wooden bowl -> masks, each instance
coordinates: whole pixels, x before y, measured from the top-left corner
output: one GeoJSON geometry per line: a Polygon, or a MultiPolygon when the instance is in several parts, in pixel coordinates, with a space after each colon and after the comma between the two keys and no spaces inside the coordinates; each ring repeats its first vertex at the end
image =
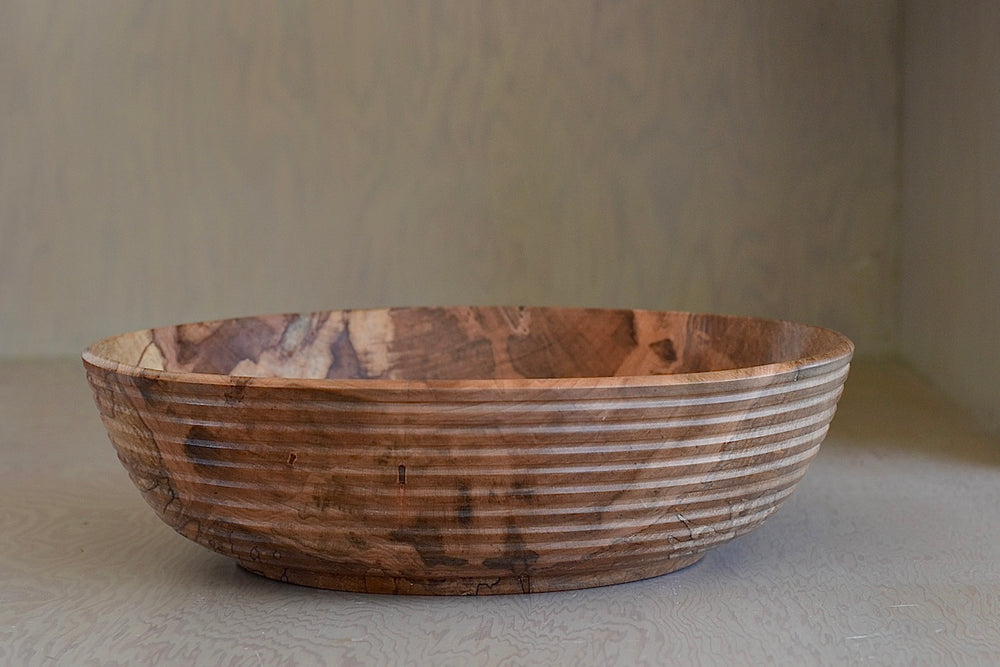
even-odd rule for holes
{"type": "Polygon", "coordinates": [[[384,593],[475,594],[549,591],[604,585],[657,576],[693,564],[709,549],[757,527],[794,490],[825,436],[848,372],[854,345],[837,332],[796,323],[731,316],[623,310],[477,307],[342,311],[243,318],[143,330],[103,339],[82,355],[98,408],[122,463],[149,504],[175,531],[263,576],[315,587],[384,593]]]}

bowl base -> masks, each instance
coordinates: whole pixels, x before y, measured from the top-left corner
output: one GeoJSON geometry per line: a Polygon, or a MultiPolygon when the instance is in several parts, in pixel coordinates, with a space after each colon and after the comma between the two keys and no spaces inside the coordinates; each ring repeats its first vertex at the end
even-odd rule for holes
{"type": "Polygon", "coordinates": [[[407,595],[493,595],[550,592],[590,588],[648,579],[680,570],[696,563],[704,556],[703,552],[658,562],[655,566],[632,568],[616,571],[567,575],[533,575],[527,573],[496,578],[456,577],[439,578],[397,577],[375,574],[357,575],[286,568],[259,563],[238,562],[239,566],[248,572],[274,580],[310,587],[350,592],[407,595]]]}

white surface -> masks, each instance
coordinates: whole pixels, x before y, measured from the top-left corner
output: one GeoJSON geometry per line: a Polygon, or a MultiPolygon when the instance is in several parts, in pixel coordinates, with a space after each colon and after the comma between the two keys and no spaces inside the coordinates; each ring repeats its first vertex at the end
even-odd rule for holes
{"type": "Polygon", "coordinates": [[[734,312],[799,320],[842,330],[870,354],[888,348],[895,286],[898,121],[897,4],[894,0],[723,2],[691,0],[577,3],[470,0],[245,2],[241,0],[90,0],[4,0],[0,13],[0,356],[75,354],[94,339],[132,329],[219,317],[349,307],[452,304],[571,305],[734,312]]]}
{"type": "Polygon", "coordinates": [[[241,571],[231,561],[193,545],[159,522],[130,484],[102,430],[79,362],[0,362],[0,664],[319,664],[562,664],[575,665],[691,663],[742,664],[997,664],[1000,648],[1000,444],[966,429],[966,418],[899,365],[856,363],[829,436],[803,483],[782,509],[758,530],[708,554],[702,562],[686,570],[644,582],[575,592],[492,598],[400,598],[312,590],[261,579],[241,571]]]}
{"type": "Polygon", "coordinates": [[[1000,356],[995,349],[1000,338],[1000,186],[1000,39],[1000,2],[985,0],[963,4],[961,12],[947,0],[907,3],[905,13],[902,215],[903,224],[900,338],[900,351],[957,399],[972,408],[980,419],[1000,435],[1000,356]]]}

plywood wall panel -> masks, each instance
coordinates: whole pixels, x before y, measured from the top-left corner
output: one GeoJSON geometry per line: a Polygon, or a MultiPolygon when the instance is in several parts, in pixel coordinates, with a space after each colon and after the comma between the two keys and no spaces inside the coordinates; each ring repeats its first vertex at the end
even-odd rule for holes
{"type": "Polygon", "coordinates": [[[1000,355],[996,350],[1000,334],[1000,168],[1000,43],[995,39],[1000,29],[1000,5],[990,2],[971,3],[961,12],[945,1],[907,4],[905,58],[906,106],[903,121],[902,277],[899,340],[902,353],[920,370],[960,402],[972,409],[987,428],[1000,433],[1000,399],[997,391],[1000,374],[1000,355]]]}
{"type": "Polygon", "coordinates": [[[399,304],[518,303],[693,309],[787,317],[840,328],[857,340],[861,353],[886,350],[891,335],[895,246],[897,95],[895,3],[749,3],[320,2],[275,3],[106,1],[82,4],[16,0],[0,6],[0,355],[72,353],[97,336],[150,325],[260,312],[399,304]]]}

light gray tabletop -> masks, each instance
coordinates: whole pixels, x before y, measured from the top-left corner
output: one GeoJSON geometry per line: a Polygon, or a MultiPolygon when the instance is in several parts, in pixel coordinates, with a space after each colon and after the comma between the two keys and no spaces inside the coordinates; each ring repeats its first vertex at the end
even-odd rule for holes
{"type": "Polygon", "coordinates": [[[903,367],[890,363],[856,362],[829,436],[805,479],[787,503],[758,530],[714,551],[692,568],[656,579],[591,590],[493,598],[406,598],[314,590],[258,578],[239,569],[232,561],[193,545],[158,521],[128,480],[103,432],[78,360],[0,362],[0,664],[203,664],[207,665],[360,664],[712,664],[753,663],[1000,664],[1000,441],[977,434],[963,414],[903,367]]]}

